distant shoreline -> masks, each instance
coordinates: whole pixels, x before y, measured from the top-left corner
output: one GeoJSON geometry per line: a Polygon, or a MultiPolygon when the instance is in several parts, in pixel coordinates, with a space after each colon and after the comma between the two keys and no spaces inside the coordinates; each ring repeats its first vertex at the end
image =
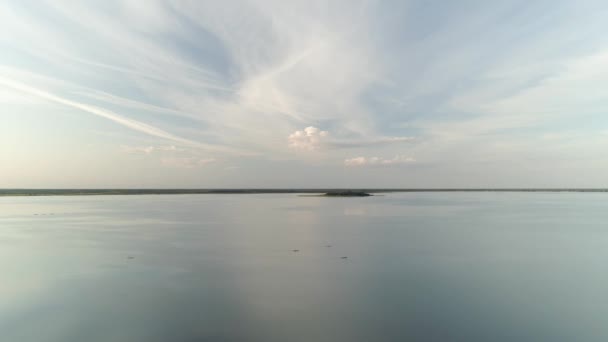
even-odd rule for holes
{"type": "Polygon", "coordinates": [[[351,188],[347,189],[343,188],[293,189],[278,189],[259,188],[255,189],[0,189],[0,197],[15,196],[83,196],[106,195],[173,195],[196,194],[323,194],[333,192],[348,191],[372,193],[413,192],[590,192],[595,193],[604,192],[608,192],[608,189],[600,188],[595,189],[585,188],[498,188],[495,189],[487,188],[401,188],[390,189],[388,188],[351,188]]]}

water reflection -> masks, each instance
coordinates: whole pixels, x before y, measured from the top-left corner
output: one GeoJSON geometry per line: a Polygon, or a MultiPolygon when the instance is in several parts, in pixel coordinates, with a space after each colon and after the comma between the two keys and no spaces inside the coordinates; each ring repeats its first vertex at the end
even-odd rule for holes
{"type": "Polygon", "coordinates": [[[0,198],[0,265],[5,275],[0,284],[0,341],[385,341],[604,341],[608,334],[602,319],[608,312],[605,265],[608,237],[604,227],[608,214],[605,194],[393,194],[381,197],[332,199],[286,195],[155,196],[0,198]],[[33,215],[52,212],[57,215],[33,215]]]}

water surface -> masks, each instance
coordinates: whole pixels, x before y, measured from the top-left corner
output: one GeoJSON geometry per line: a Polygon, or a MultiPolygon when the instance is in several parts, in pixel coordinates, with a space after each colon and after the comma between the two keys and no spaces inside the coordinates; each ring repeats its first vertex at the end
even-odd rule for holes
{"type": "Polygon", "coordinates": [[[392,193],[368,198],[302,197],[290,194],[45,197],[0,197],[0,342],[217,341],[608,341],[608,193],[392,193]]]}

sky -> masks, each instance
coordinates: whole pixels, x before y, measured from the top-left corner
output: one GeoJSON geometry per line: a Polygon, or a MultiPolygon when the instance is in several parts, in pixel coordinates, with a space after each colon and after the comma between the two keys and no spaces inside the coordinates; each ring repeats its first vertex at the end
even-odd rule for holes
{"type": "Polygon", "coordinates": [[[602,0],[448,1],[426,0],[345,1],[285,0],[178,1],[140,0],[78,1],[2,0],[0,10],[0,188],[81,188],[372,187],[608,187],[608,2],[602,0]]]}

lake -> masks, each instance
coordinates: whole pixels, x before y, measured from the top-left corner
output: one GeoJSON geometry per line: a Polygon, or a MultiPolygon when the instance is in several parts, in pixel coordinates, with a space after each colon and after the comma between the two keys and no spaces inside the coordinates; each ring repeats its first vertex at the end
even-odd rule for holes
{"type": "Polygon", "coordinates": [[[0,342],[217,341],[517,341],[608,341],[608,193],[534,193],[394,193],[364,198],[324,198],[289,194],[0,197],[0,342]]]}

